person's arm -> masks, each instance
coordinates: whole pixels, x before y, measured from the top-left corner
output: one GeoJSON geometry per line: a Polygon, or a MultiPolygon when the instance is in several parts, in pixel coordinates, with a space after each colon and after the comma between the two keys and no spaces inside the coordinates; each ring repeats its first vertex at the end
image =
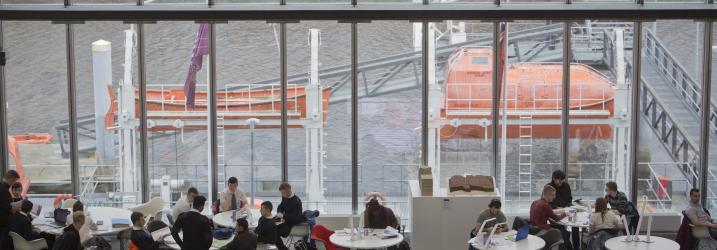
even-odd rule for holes
{"type": "Polygon", "coordinates": [[[176,243],[181,247],[183,244],[181,237],[179,235],[180,230],[182,230],[182,226],[184,218],[184,216],[179,216],[179,217],[175,219],[175,222],[171,230],[171,234],[176,243]]]}
{"type": "Polygon", "coordinates": [[[388,216],[388,225],[396,229],[398,229],[399,225],[397,218],[394,213],[390,208],[386,208],[388,216]]]}
{"type": "Polygon", "coordinates": [[[568,183],[564,183],[565,186],[566,184],[567,190],[567,202],[566,207],[569,207],[573,205],[572,203],[573,199],[572,195],[571,188],[568,183]]]}
{"type": "Polygon", "coordinates": [[[685,213],[689,219],[691,224],[695,225],[693,226],[709,227],[713,228],[717,228],[717,224],[708,223],[704,223],[698,220],[698,218],[694,209],[688,209],[685,213]]]}
{"type": "Polygon", "coordinates": [[[548,217],[556,221],[559,221],[566,217],[565,213],[555,214],[553,210],[548,206],[544,206],[544,208],[542,209],[546,210],[548,217]]]}
{"type": "Polygon", "coordinates": [[[0,189],[4,189],[0,191],[0,212],[3,213],[11,214],[12,212],[11,199],[9,191],[3,188],[8,186],[4,184],[2,184],[1,186],[0,184],[0,189]]]}
{"type": "Polygon", "coordinates": [[[230,196],[227,191],[223,192],[219,195],[220,201],[219,212],[221,212],[228,211],[230,208],[230,202],[228,199],[230,196]]]}

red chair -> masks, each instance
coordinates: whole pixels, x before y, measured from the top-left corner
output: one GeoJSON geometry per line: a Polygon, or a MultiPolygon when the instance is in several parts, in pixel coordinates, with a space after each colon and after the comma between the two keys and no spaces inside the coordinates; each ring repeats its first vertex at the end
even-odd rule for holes
{"type": "Polygon", "coordinates": [[[335,231],[330,230],[322,225],[317,224],[313,226],[311,233],[311,239],[317,242],[317,249],[321,249],[320,244],[324,246],[326,250],[346,250],[348,249],[337,246],[330,242],[329,238],[335,231]]]}
{"type": "Polygon", "coordinates": [[[140,250],[139,247],[130,240],[129,245],[129,246],[128,250],[140,250]]]}

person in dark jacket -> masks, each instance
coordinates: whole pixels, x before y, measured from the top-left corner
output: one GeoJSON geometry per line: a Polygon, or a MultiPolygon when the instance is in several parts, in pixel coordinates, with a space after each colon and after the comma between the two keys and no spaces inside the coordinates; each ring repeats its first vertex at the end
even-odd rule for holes
{"type": "Polygon", "coordinates": [[[276,225],[274,220],[272,217],[273,204],[269,201],[264,201],[261,205],[260,211],[261,215],[261,218],[259,218],[258,224],[254,231],[257,235],[257,240],[259,243],[270,244],[275,244],[276,238],[277,238],[276,225]]]}
{"type": "Polygon", "coordinates": [[[62,235],[58,236],[52,249],[55,250],[79,250],[83,248],[80,241],[80,236],[79,229],[84,225],[85,221],[85,217],[83,211],[77,211],[72,214],[73,223],[63,229],[62,235]]]}
{"type": "Polygon", "coordinates": [[[185,212],[179,215],[174,224],[171,231],[172,236],[182,250],[205,250],[210,248],[213,240],[212,231],[212,222],[206,217],[200,213],[204,208],[206,200],[205,196],[196,196],[193,201],[192,208],[189,212],[185,212]],[[183,232],[183,237],[178,236],[180,232],[183,232]]]}
{"type": "Polygon", "coordinates": [[[10,249],[12,248],[9,235],[8,237],[10,228],[9,225],[10,218],[14,213],[12,205],[12,199],[10,191],[10,187],[20,178],[19,174],[14,170],[9,170],[4,174],[2,183],[0,183],[0,248],[5,249],[10,249]]]}
{"type": "Polygon", "coordinates": [[[133,212],[130,217],[133,225],[131,234],[130,238],[133,243],[141,250],[158,250],[161,243],[161,237],[159,242],[155,241],[154,240],[149,232],[144,229],[145,221],[144,215],[139,212],[133,212]]]}
{"type": "Polygon", "coordinates": [[[236,233],[232,241],[227,244],[220,249],[222,250],[255,250],[257,247],[257,236],[253,233],[249,231],[248,227],[248,223],[246,219],[241,218],[237,219],[235,229],[236,233]]]}
{"type": "Polygon", "coordinates": [[[16,213],[11,217],[10,222],[10,231],[14,232],[21,236],[26,240],[31,241],[37,239],[44,238],[49,248],[52,248],[55,236],[51,234],[39,232],[33,228],[32,219],[29,215],[29,213],[32,209],[33,203],[28,200],[23,200],[21,206],[21,210],[16,213]]]}
{"type": "Polygon", "coordinates": [[[278,187],[282,195],[282,200],[277,209],[277,213],[274,220],[283,220],[283,222],[277,226],[277,235],[276,246],[281,250],[289,249],[284,244],[281,237],[288,237],[292,227],[305,221],[303,214],[302,201],[292,192],[291,185],[285,182],[278,187]]]}
{"type": "Polygon", "coordinates": [[[20,201],[24,199],[22,195],[23,188],[21,184],[18,181],[11,186],[11,190],[12,202],[16,202],[20,201]]]}
{"type": "Polygon", "coordinates": [[[380,229],[384,229],[389,226],[397,229],[399,224],[397,219],[394,213],[391,209],[380,204],[377,199],[372,199],[367,203],[367,208],[364,212],[364,225],[369,228],[380,229]]]}

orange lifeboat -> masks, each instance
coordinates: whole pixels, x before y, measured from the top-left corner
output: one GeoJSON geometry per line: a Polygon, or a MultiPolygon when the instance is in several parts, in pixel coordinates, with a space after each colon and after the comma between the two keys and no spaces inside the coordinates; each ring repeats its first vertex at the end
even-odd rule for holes
{"type": "MultiPolygon", "coordinates": [[[[441,107],[441,118],[447,121],[460,120],[462,124],[447,124],[442,127],[443,139],[458,138],[482,138],[486,136],[492,137],[490,124],[485,123],[491,120],[492,94],[492,49],[485,47],[462,48],[451,56],[447,64],[441,107]]],[[[500,110],[505,110],[508,122],[507,138],[518,138],[521,134],[521,119],[530,119],[531,133],[533,138],[560,138],[560,122],[562,103],[562,65],[558,63],[516,63],[507,66],[507,84],[504,88],[506,98],[500,102],[500,110]]],[[[603,75],[588,65],[572,63],[570,73],[571,80],[570,99],[570,121],[585,120],[570,125],[569,132],[571,138],[594,139],[611,139],[612,128],[606,121],[613,116],[614,84],[603,75]]]]}
{"type": "MultiPolygon", "coordinates": [[[[217,91],[217,113],[225,119],[246,119],[256,117],[263,119],[280,119],[281,105],[280,88],[267,88],[269,89],[237,90],[217,91]]],[[[206,92],[197,91],[195,95],[195,106],[191,108],[185,105],[186,99],[183,89],[159,90],[151,89],[146,92],[146,103],[148,120],[206,120],[207,114],[207,103],[208,97],[206,92]]],[[[306,86],[288,86],[287,91],[287,99],[288,119],[305,119],[308,115],[306,104],[306,86]]],[[[108,129],[115,124],[115,114],[117,110],[116,98],[110,86],[108,87],[112,104],[106,116],[105,125],[108,129]]],[[[330,87],[322,88],[323,123],[326,123],[328,108],[328,101],[330,93],[330,87]]],[[[153,126],[150,131],[175,130],[174,126],[153,126]]],[[[140,113],[138,102],[139,91],[135,91],[135,112],[138,117],[140,113]]],[[[249,127],[243,124],[241,125],[224,125],[228,129],[241,129],[249,127]]],[[[206,129],[206,125],[199,126],[191,125],[183,128],[189,130],[206,129]]],[[[260,125],[255,128],[278,128],[280,125],[260,125]]],[[[290,125],[289,128],[298,128],[300,125],[290,125]]]]}

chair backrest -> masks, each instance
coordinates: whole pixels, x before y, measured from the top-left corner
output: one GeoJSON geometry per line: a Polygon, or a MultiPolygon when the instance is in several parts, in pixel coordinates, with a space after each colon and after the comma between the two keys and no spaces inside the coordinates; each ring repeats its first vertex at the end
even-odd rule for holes
{"type": "Polygon", "coordinates": [[[325,245],[323,240],[314,238],[312,237],[313,241],[314,239],[315,245],[317,250],[327,250],[326,246],[325,245]]]}
{"type": "Polygon", "coordinates": [[[153,216],[158,212],[162,210],[164,206],[164,202],[160,197],[156,197],[145,203],[131,209],[131,211],[135,212],[139,212],[146,216],[153,216]]]}
{"type": "Polygon", "coordinates": [[[150,233],[168,227],[163,221],[159,220],[154,220],[147,223],[147,229],[150,233]]]}
{"type": "Polygon", "coordinates": [[[530,225],[529,220],[528,218],[520,216],[516,216],[514,219],[512,227],[513,230],[517,230],[525,225],[530,225]]]}
{"type": "Polygon", "coordinates": [[[19,250],[38,250],[47,248],[47,244],[45,240],[41,239],[29,242],[17,233],[11,231],[9,234],[11,236],[13,244],[14,244],[14,249],[19,250]]]}

